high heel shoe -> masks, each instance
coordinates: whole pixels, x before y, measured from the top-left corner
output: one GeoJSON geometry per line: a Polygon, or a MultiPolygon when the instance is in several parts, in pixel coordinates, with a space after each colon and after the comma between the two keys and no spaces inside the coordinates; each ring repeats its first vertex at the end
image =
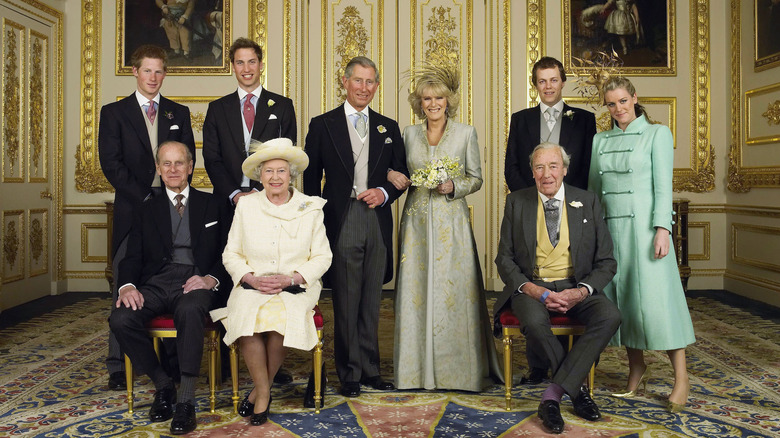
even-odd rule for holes
{"type": "Polygon", "coordinates": [[[640,386],[644,387],[642,391],[646,393],[646,387],[649,380],[649,366],[646,366],[635,389],[629,391],[624,393],[612,393],[611,396],[619,398],[631,398],[635,396],[638,392],[640,386]]]}
{"type": "Polygon", "coordinates": [[[254,403],[250,402],[249,399],[251,392],[250,390],[240,404],[238,408],[238,414],[242,417],[247,417],[253,414],[254,410],[254,403]]]}
{"type": "Polygon", "coordinates": [[[667,402],[667,410],[671,413],[676,413],[674,414],[681,412],[685,409],[686,404],[679,404],[674,402],[668,401],[667,402]]]}
{"type": "Polygon", "coordinates": [[[250,424],[254,426],[258,426],[263,424],[267,422],[270,409],[270,405],[272,401],[272,397],[269,396],[269,399],[267,407],[265,411],[261,413],[252,413],[250,419],[250,424]]]}

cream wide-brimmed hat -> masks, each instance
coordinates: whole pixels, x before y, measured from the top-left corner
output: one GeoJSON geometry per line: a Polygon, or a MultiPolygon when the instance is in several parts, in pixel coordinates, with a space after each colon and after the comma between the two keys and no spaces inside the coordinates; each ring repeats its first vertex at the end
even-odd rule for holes
{"type": "Polygon", "coordinates": [[[309,165],[309,159],[306,153],[300,148],[293,145],[291,140],[287,138],[276,138],[262,143],[255,140],[251,141],[249,150],[250,156],[245,159],[242,165],[242,171],[248,178],[257,180],[257,176],[255,170],[264,162],[275,159],[281,159],[287,161],[292,166],[296,167],[300,173],[309,165]]]}

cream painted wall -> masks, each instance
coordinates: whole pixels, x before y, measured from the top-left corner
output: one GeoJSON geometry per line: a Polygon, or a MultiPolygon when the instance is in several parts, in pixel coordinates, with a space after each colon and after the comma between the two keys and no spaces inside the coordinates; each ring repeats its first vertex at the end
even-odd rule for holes
{"type": "MultiPolygon", "coordinates": [[[[708,139],[714,150],[714,190],[702,193],[683,192],[676,195],[691,200],[690,264],[694,272],[689,284],[690,289],[724,289],[780,306],[780,273],[777,269],[778,231],[780,227],[780,200],[777,180],[770,188],[753,188],[745,193],[734,193],[726,187],[738,172],[729,166],[732,131],[731,5],[727,2],[696,0],[696,4],[708,11],[707,72],[709,80],[708,139]],[[732,240],[732,227],[737,226],[736,241],[732,240]]],[[[528,106],[528,32],[529,7],[540,5],[543,12],[541,34],[544,54],[562,57],[562,1],[463,1],[436,1],[435,5],[471,5],[473,9],[473,120],[484,148],[483,171],[486,182],[476,198],[468,201],[475,206],[475,232],[480,248],[487,287],[493,291],[501,287],[493,265],[505,191],[503,181],[503,158],[509,114],[528,106]]],[[[295,101],[302,141],[309,119],[331,105],[324,106],[321,95],[321,13],[323,4],[384,6],[383,50],[386,62],[382,87],[384,113],[398,116],[402,126],[410,122],[405,107],[405,92],[399,84],[398,76],[409,63],[411,37],[421,38],[409,29],[410,2],[344,1],[270,1],[268,11],[268,88],[278,92],[287,92],[295,101]],[[290,5],[289,45],[285,49],[285,5],[290,5]],[[289,50],[289,69],[285,61],[285,50],[289,50]],[[285,71],[290,81],[284,83],[285,71]]],[[[80,127],[83,52],[81,46],[83,2],[50,0],[45,3],[64,11],[65,33],[65,153],[63,159],[64,180],[65,256],[60,290],[107,290],[101,261],[83,261],[81,231],[83,224],[105,222],[101,203],[113,197],[107,193],[87,193],[76,191],[75,176],[77,146],[82,142],[80,127]]],[[[694,79],[691,75],[692,22],[690,3],[677,0],[676,9],[677,76],[668,77],[632,77],[641,95],[677,98],[677,140],[676,167],[687,168],[691,162],[688,146],[693,141],[694,79]]],[[[98,107],[134,90],[134,78],[114,76],[116,2],[106,0],[101,4],[99,88],[98,107]]],[[[741,5],[741,42],[736,51],[741,60],[740,99],[750,89],[778,83],[780,67],[757,73],[752,68],[752,2],[734,2],[741,5]]],[[[225,95],[236,87],[232,75],[217,76],[167,76],[163,90],[164,95],[208,97],[225,95]]],[[[780,167],[780,150],[775,146],[746,146],[741,135],[738,142],[746,165],[780,167]]],[[[250,0],[234,0],[233,5],[233,37],[248,33],[250,0]]],[[[88,257],[105,257],[105,242],[96,232],[89,232],[88,257]]],[[[205,111],[205,103],[191,103],[192,112],[205,111]]],[[[767,128],[777,133],[777,125],[767,128]]],[[[566,94],[572,96],[571,83],[566,94]]]]}

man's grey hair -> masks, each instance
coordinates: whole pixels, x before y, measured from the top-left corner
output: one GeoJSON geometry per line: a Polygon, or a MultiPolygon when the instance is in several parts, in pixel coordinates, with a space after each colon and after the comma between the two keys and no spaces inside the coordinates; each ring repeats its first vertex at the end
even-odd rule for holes
{"type": "Polygon", "coordinates": [[[163,147],[168,146],[176,145],[181,147],[185,150],[188,163],[193,161],[193,156],[189,148],[184,144],[180,142],[173,140],[169,140],[160,144],[157,149],[155,153],[155,162],[159,164],[159,154],[163,147]]]}
{"type": "MultiPolygon", "coordinates": [[[[291,183],[299,176],[300,172],[297,166],[294,165],[285,159],[288,165],[291,179],[291,183]]],[[[251,178],[257,181],[261,181],[262,170],[264,166],[267,161],[263,161],[255,168],[253,174],[254,178],[251,178]]]]}
{"type": "Polygon", "coordinates": [[[566,152],[565,148],[557,144],[549,142],[543,142],[535,147],[532,152],[529,156],[529,165],[533,170],[533,161],[537,151],[554,149],[558,149],[562,157],[564,169],[569,167],[571,156],[566,152]]]}
{"type": "Polygon", "coordinates": [[[375,72],[375,79],[377,83],[380,82],[380,75],[375,63],[369,58],[362,56],[356,56],[349,61],[345,68],[344,77],[350,78],[355,66],[359,65],[365,68],[373,68],[375,72]]]}

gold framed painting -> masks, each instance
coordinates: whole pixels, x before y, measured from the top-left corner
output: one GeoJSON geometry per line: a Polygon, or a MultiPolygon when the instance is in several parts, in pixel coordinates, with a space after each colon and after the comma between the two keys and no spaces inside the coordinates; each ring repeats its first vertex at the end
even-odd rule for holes
{"type": "Polygon", "coordinates": [[[564,33],[563,44],[564,64],[568,67],[580,65],[578,60],[595,61],[599,53],[616,53],[622,63],[620,74],[638,76],[676,76],[675,23],[675,0],[562,0],[562,25],[564,33]]]}
{"type": "Polygon", "coordinates": [[[154,44],[164,48],[168,54],[168,74],[179,75],[196,75],[231,74],[226,43],[232,42],[231,27],[231,0],[117,0],[116,75],[132,75],[131,57],[135,49],[144,44],[154,44]]]}
{"type": "Polygon", "coordinates": [[[778,25],[780,25],[780,0],[755,0],[754,5],[754,40],[755,58],[754,63],[755,67],[755,71],[763,71],[780,65],[780,32],[778,32],[778,25]]]}

